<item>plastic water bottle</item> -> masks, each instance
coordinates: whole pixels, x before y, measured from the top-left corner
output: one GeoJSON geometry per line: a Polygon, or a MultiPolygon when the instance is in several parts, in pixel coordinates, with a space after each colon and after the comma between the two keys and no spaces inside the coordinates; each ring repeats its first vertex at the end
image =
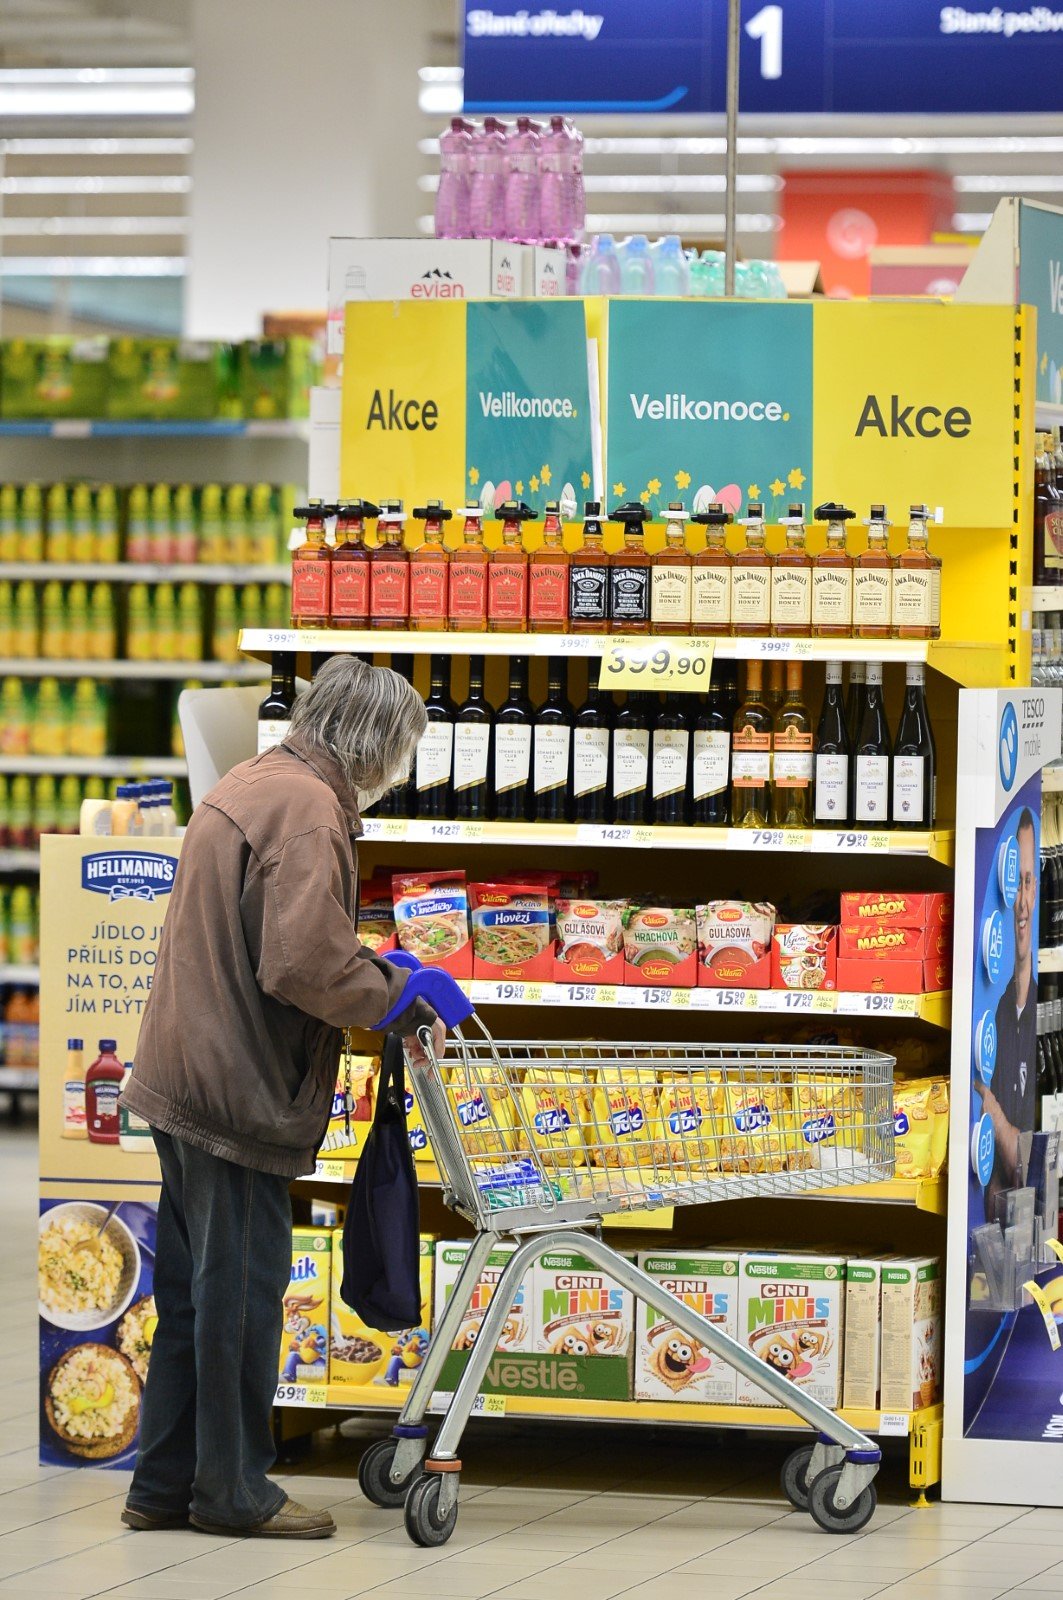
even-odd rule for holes
{"type": "Polygon", "coordinates": [[[543,240],[567,243],[572,237],[569,211],[570,197],[566,167],[568,156],[569,135],[563,117],[555,114],[540,139],[540,226],[543,240]]]}
{"type": "Polygon", "coordinates": [[[576,241],[582,239],[585,229],[586,209],[583,168],[584,154],[584,139],[580,130],[569,122],[566,126],[569,137],[565,177],[568,190],[569,237],[576,241]]]}
{"type": "Polygon", "coordinates": [[[703,286],[697,291],[709,297],[718,297],[723,295],[725,278],[725,258],[723,252],[714,250],[704,250],[700,258],[699,284],[703,286]]]}
{"type": "Polygon", "coordinates": [[[677,235],[667,235],[662,237],[653,245],[655,290],[658,296],[685,297],[689,292],[689,272],[687,259],[683,251],[681,241],[677,235]]]}
{"type": "Polygon", "coordinates": [[[435,203],[435,237],[440,238],[470,238],[470,160],[473,126],[461,117],[453,117],[448,131],[440,137],[440,174],[435,203]]]}
{"type": "Polygon", "coordinates": [[[625,295],[650,296],[654,294],[654,263],[648,239],[645,235],[635,234],[623,241],[619,249],[621,293],[625,295]]]}
{"type": "Polygon", "coordinates": [[[580,293],[585,296],[606,295],[618,295],[621,291],[621,270],[615,240],[612,234],[607,233],[596,236],[583,254],[580,293]]]}
{"type": "Polygon", "coordinates": [[[541,240],[540,176],[540,127],[525,115],[517,118],[516,130],[510,133],[505,146],[505,212],[506,236],[513,241],[536,243],[541,240]]]}
{"type": "Polygon", "coordinates": [[[474,238],[502,239],[506,237],[505,201],[506,193],[505,152],[505,127],[497,118],[488,115],[480,129],[472,135],[470,153],[470,213],[471,231],[474,238]]]}

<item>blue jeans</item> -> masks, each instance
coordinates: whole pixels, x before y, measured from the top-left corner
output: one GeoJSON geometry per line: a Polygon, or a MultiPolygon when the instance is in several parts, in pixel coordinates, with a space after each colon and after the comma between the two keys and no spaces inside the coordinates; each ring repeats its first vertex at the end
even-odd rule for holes
{"type": "Polygon", "coordinates": [[[270,1518],[285,1502],[285,1492],[266,1476],[276,1457],[271,1425],[282,1330],[282,1304],[291,1271],[291,1210],[287,1179],[230,1163],[188,1143],[153,1130],[162,1171],[154,1285],[158,1317],[142,1408],[137,1462],[127,1502],[131,1509],[161,1515],[191,1511],[199,1520],[240,1529],[270,1518]]]}

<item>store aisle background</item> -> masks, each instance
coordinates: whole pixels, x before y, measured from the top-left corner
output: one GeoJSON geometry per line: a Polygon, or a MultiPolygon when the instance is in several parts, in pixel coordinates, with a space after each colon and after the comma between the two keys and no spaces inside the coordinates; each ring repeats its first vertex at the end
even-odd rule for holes
{"type": "Polygon", "coordinates": [[[369,1507],[359,1494],[354,1470],[361,1441],[379,1432],[379,1424],[346,1426],[352,1437],[322,1442],[301,1471],[281,1478],[294,1498],[333,1510],[339,1537],[313,1543],[228,1540],[182,1530],[150,1535],[127,1533],[118,1521],[129,1474],[100,1470],[40,1469],[37,1465],[37,1306],[32,1292],[36,1214],[36,1139],[33,1129],[0,1129],[0,1272],[5,1334],[0,1374],[0,1600],[216,1600],[239,1594],[259,1600],[350,1600],[359,1595],[381,1600],[612,1600],[623,1595],[645,1600],[808,1600],[996,1600],[1006,1595],[1055,1600],[1063,1593],[1063,1512],[937,1505],[917,1512],[904,1504],[902,1475],[886,1475],[884,1499],[868,1532],[851,1541],[824,1536],[780,1501],[774,1479],[782,1453],[779,1441],[747,1440],[736,1432],[708,1437],[692,1430],[584,1428],[520,1429],[492,1423],[471,1426],[458,1530],[448,1546],[420,1552],[408,1543],[398,1516],[369,1507]]]}

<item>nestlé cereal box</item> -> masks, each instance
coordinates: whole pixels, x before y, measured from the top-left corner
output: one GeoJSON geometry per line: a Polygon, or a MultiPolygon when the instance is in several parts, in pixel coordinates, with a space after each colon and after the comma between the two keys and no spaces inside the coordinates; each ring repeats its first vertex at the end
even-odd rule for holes
{"type": "Polygon", "coordinates": [[[568,1356],[609,1356],[627,1358],[633,1345],[634,1296],[596,1264],[572,1248],[546,1252],[536,1264],[533,1277],[533,1314],[532,1347],[535,1351],[568,1356]]]}
{"type": "Polygon", "coordinates": [[[342,1245],[343,1229],[335,1229],[332,1236],[332,1283],[330,1329],[330,1382],[335,1384],[374,1385],[395,1389],[412,1382],[427,1350],[431,1329],[433,1274],[435,1242],[430,1236],[422,1236],[420,1243],[421,1318],[416,1327],[394,1334],[369,1328],[343,1300],[340,1291],[343,1273],[342,1245]]]}
{"type": "Polygon", "coordinates": [[[328,1330],[330,1311],[331,1243],[329,1234],[321,1230],[297,1228],[292,1233],[292,1262],[289,1286],[283,1298],[283,1328],[279,1361],[279,1382],[283,1384],[326,1384],[329,1380],[329,1343],[328,1330]]]}
{"type": "MultiPolygon", "coordinates": [[[[734,1368],[641,1298],[636,1299],[634,1395],[636,1399],[729,1404],[735,1403],[737,1378],[734,1368]]],[[[732,1251],[686,1251],[681,1255],[641,1252],[637,1264],[666,1289],[724,1333],[738,1337],[738,1255],[732,1251]]]]}
{"type": "Polygon", "coordinates": [[[942,1297],[941,1264],[937,1258],[926,1257],[888,1262],[883,1266],[881,1296],[882,1333],[880,1403],[882,1411],[905,1411],[935,1404],[941,1399],[942,1358],[942,1297]]]}
{"type": "MultiPolygon", "coordinates": [[[[739,1311],[739,1339],[768,1368],[833,1409],[840,1405],[844,1326],[845,1258],[840,1256],[803,1256],[757,1252],[744,1254],[740,1261],[739,1311]]],[[[779,1404],[740,1372],[737,1379],[737,1403],[764,1406],[779,1404]]]]}

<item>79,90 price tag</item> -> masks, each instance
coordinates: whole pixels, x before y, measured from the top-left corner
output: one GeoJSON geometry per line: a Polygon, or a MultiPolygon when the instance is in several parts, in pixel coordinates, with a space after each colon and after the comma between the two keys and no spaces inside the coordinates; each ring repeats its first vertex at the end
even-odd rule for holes
{"type": "Polygon", "coordinates": [[[608,644],[602,655],[598,687],[603,690],[649,687],[696,693],[705,691],[708,687],[713,658],[714,640],[710,638],[677,637],[666,641],[659,638],[648,637],[643,639],[618,640],[608,644]]]}

